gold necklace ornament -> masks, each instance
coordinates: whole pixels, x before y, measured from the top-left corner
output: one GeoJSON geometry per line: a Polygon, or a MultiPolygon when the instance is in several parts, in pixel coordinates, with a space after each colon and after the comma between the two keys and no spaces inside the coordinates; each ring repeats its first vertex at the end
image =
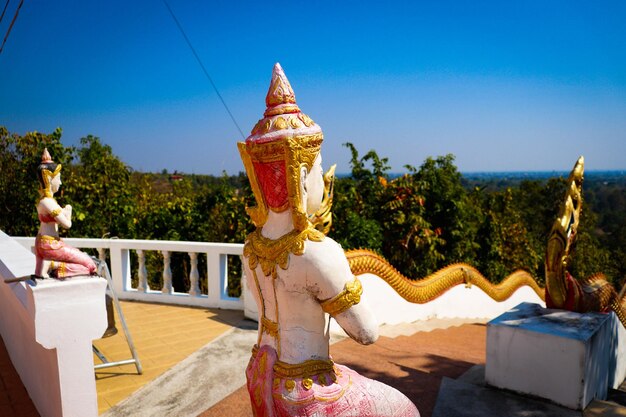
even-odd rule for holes
{"type": "Polygon", "coordinates": [[[254,271],[259,264],[265,276],[272,276],[273,279],[277,278],[277,266],[284,270],[288,268],[290,254],[301,255],[304,253],[306,240],[320,242],[324,239],[325,235],[312,227],[309,227],[302,231],[295,229],[288,233],[278,239],[274,240],[262,236],[262,228],[258,228],[248,236],[244,248],[244,255],[248,260],[250,269],[254,271]]]}

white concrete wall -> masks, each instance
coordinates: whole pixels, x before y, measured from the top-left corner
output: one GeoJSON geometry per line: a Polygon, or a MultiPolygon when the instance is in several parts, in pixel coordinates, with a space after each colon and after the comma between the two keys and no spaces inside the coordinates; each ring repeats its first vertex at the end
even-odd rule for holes
{"type": "MultiPolygon", "coordinates": [[[[531,302],[545,306],[545,304],[530,287],[526,286],[519,289],[507,300],[500,302],[496,302],[475,285],[467,289],[464,285],[455,286],[438,298],[426,304],[411,303],[405,300],[389,285],[381,278],[372,274],[362,274],[359,278],[363,286],[362,302],[367,302],[380,324],[388,324],[409,323],[419,320],[427,320],[433,318],[466,318],[489,319],[494,318],[522,302],[531,302]]],[[[257,320],[257,307],[253,297],[247,285],[243,284],[244,313],[247,318],[257,320]]],[[[331,332],[344,332],[333,319],[331,325],[331,332]]]]}
{"type": "Polygon", "coordinates": [[[12,362],[41,417],[94,417],[98,415],[97,399],[91,343],[102,335],[107,325],[104,299],[106,286],[105,279],[94,277],[69,279],[65,281],[47,280],[34,283],[22,282],[7,284],[4,280],[33,273],[35,266],[34,255],[0,231],[0,332],[12,362]]]}

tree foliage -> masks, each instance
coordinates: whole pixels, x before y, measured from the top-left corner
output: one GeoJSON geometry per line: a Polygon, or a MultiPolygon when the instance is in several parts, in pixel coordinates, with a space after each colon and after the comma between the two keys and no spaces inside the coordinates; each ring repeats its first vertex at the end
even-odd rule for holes
{"type": "MultiPolygon", "coordinates": [[[[464,262],[474,265],[490,279],[497,282],[518,268],[527,269],[541,282],[547,237],[565,193],[565,182],[561,177],[548,180],[526,180],[513,184],[500,179],[497,183],[469,181],[458,172],[452,155],[426,158],[419,167],[407,166],[404,175],[391,175],[388,159],[371,150],[361,156],[353,144],[345,143],[351,155],[349,176],[336,179],[331,236],[346,249],[367,248],[379,252],[408,277],[421,278],[451,263],[464,262]]],[[[55,161],[62,163],[63,186],[56,197],[62,205],[71,204],[74,209],[71,236],[228,242],[242,242],[253,226],[244,209],[253,199],[245,174],[215,177],[198,175],[173,176],[167,173],[139,173],[127,166],[97,137],[89,135],[81,139],[77,148],[61,144],[61,128],[49,134],[34,132],[19,136],[0,126],[0,210],[0,229],[9,234],[31,236],[37,233],[38,223],[35,207],[38,198],[36,172],[44,147],[48,148],[55,161]]],[[[583,190],[586,201],[571,264],[571,272],[580,278],[601,271],[618,283],[626,274],[626,179],[592,183],[583,190]]],[[[176,290],[188,289],[189,259],[180,253],[172,256],[176,290]]],[[[158,285],[161,257],[157,252],[146,257],[154,287],[158,285]]],[[[206,275],[206,258],[199,257],[200,276],[206,275]]],[[[239,269],[234,258],[229,260],[230,269],[239,269]]],[[[231,290],[236,294],[238,283],[233,281],[231,290]]]]}

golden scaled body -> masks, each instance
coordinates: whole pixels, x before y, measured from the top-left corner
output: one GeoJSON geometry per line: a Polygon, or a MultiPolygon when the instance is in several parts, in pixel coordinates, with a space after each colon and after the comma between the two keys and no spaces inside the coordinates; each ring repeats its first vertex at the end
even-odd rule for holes
{"type": "Polygon", "coordinates": [[[406,300],[413,303],[424,304],[437,298],[456,285],[464,284],[468,287],[475,285],[485,292],[488,296],[498,302],[506,300],[518,289],[526,285],[532,288],[543,301],[544,297],[544,289],[540,287],[528,272],[521,270],[515,271],[507,277],[499,284],[495,285],[490,282],[475,268],[467,264],[459,263],[450,265],[422,279],[416,280],[411,280],[400,273],[381,256],[371,251],[361,249],[347,251],[346,254],[352,273],[356,275],[371,273],[380,277],[386,282],[400,295],[406,300]]]}

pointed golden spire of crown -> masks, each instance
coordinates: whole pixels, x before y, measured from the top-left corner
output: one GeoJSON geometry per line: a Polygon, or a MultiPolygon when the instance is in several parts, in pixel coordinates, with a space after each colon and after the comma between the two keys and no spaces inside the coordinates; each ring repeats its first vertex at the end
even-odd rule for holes
{"type": "Polygon", "coordinates": [[[272,79],[266,98],[266,103],[267,109],[264,116],[298,112],[299,109],[296,103],[295,94],[280,64],[276,63],[273,69],[272,79]]]}
{"type": "Polygon", "coordinates": [[[41,159],[41,163],[44,164],[48,163],[52,163],[53,161],[49,152],[46,147],[44,150],[41,159]]]}

